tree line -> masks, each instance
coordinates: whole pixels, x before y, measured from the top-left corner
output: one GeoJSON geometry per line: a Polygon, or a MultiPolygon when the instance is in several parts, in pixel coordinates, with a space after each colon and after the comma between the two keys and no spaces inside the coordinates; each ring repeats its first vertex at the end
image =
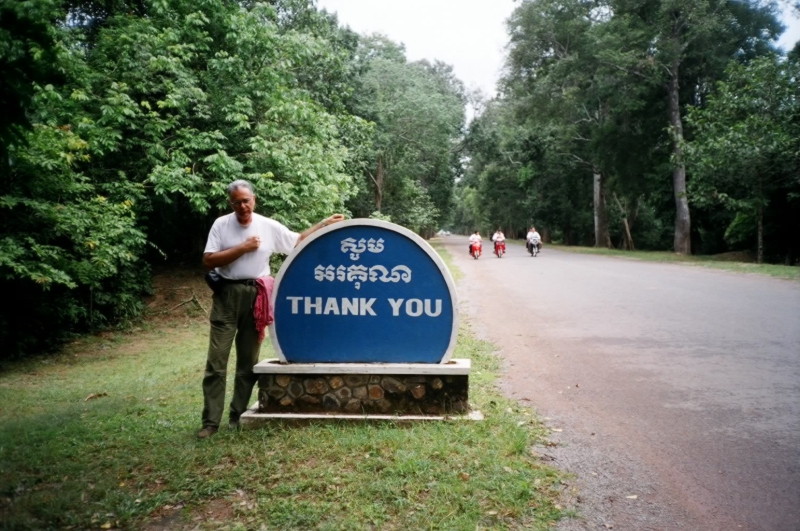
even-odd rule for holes
{"type": "Polygon", "coordinates": [[[357,35],[308,0],[2,0],[0,7],[0,103],[6,111],[0,122],[0,274],[4,291],[0,312],[0,352],[9,357],[51,348],[70,335],[134,318],[142,313],[153,267],[168,262],[198,263],[209,228],[215,218],[226,210],[225,185],[245,177],[255,185],[261,212],[299,231],[335,211],[392,220],[422,234],[432,234],[450,210],[453,188],[460,166],[457,152],[463,138],[465,90],[448,65],[438,62],[408,62],[403,46],[379,35],[357,35]]]}
{"type": "Polygon", "coordinates": [[[737,251],[752,251],[756,259],[795,264],[800,260],[800,105],[798,89],[799,47],[785,57],[774,45],[783,29],[778,19],[778,6],[771,2],[716,0],[524,0],[507,21],[509,39],[507,59],[497,98],[477,102],[477,117],[471,122],[465,141],[468,158],[464,178],[457,184],[452,226],[461,231],[501,227],[511,234],[519,234],[533,223],[544,230],[543,236],[571,244],[709,254],[737,251]]]}

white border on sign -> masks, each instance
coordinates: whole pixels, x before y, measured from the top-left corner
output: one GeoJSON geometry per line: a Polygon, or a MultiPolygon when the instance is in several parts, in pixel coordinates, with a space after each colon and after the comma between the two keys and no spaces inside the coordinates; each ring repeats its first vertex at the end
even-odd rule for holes
{"type": "MultiPolygon", "coordinates": [[[[314,240],[331,232],[352,226],[370,226],[382,228],[402,235],[410,239],[426,252],[442,273],[450,294],[453,313],[453,323],[450,340],[446,351],[440,363],[448,363],[455,348],[458,332],[458,323],[459,319],[456,289],[451,273],[441,258],[428,242],[415,233],[402,226],[385,221],[366,218],[357,218],[349,220],[338,222],[316,231],[302,241],[285,260],[275,280],[271,301],[272,307],[276,308],[276,299],[280,284],[287,269],[302,250],[314,240]]],[[[278,341],[275,323],[269,325],[270,338],[277,358],[283,363],[288,363],[283,353],[278,341]]]]}

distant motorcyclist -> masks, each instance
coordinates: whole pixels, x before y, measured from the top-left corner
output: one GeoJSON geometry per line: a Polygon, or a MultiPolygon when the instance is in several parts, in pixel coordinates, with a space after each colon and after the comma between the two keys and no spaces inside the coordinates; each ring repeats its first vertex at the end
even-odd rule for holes
{"type": "Polygon", "coordinates": [[[542,246],[541,241],[541,237],[534,226],[532,226],[527,234],[526,239],[526,246],[529,252],[532,252],[532,246],[535,245],[537,246],[537,250],[541,250],[542,246]]]}
{"type": "Polygon", "coordinates": [[[504,248],[505,236],[501,229],[498,228],[496,232],[493,235],[491,239],[494,243],[495,251],[496,254],[498,251],[498,244],[502,244],[503,250],[504,248]]]}
{"type": "Polygon", "coordinates": [[[471,256],[472,253],[472,247],[473,243],[481,244],[482,240],[478,230],[476,230],[469,238],[469,242],[470,242],[469,246],[468,251],[471,256]]]}

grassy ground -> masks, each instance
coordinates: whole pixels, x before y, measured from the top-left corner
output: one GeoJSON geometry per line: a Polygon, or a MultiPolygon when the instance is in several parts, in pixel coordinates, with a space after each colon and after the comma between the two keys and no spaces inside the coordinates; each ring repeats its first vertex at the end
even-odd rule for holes
{"type": "MultiPolygon", "coordinates": [[[[155,319],[132,333],[88,338],[72,344],[58,356],[5,366],[0,380],[0,529],[228,529],[232,530],[363,529],[547,529],[566,513],[558,504],[563,475],[538,461],[533,447],[546,443],[546,429],[530,412],[499,396],[493,384],[500,367],[491,344],[477,340],[463,324],[455,356],[472,358],[471,401],[487,418],[481,422],[463,421],[399,426],[391,422],[362,425],[339,423],[290,428],[276,424],[265,429],[237,432],[224,429],[210,440],[196,441],[202,399],[200,389],[208,329],[202,315],[204,303],[178,306],[179,318],[155,319]]],[[[164,304],[168,309],[190,297],[193,287],[176,287],[177,298],[164,304]]],[[[262,357],[271,356],[270,343],[265,341],[262,357]]]]}
{"type": "Polygon", "coordinates": [[[685,256],[670,252],[654,251],[627,251],[612,249],[604,249],[588,247],[568,246],[550,243],[546,247],[571,252],[612,256],[646,261],[669,262],[686,264],[741,273],[755,273],[784,279],[800,281],[800,267],[772,264],[761,264],[739,261],[730,255],[690,256],[685,256]]]}

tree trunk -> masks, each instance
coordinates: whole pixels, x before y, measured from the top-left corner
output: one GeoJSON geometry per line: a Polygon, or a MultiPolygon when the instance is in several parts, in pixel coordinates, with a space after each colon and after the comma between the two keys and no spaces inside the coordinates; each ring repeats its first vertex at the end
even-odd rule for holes
{"type": "Polygon", "coordinates": [[[593,180],[594,186],[594,214],[595,236],[595,247],[599,247],[612,248],[611,244],[608,223],[605,195],[605,181],[604,176],[599,170],[594,170],[593,180]]]}
{"type": "Polygon", "coordinates": [[[636,250],[635,249],[627,217],[623,217],[622,220],[624,233],[623,240],[623,248],[630,251],[636,250]]]}
{"type": "Polygon", "coordinates": [[[374,179],[376,186],[376,194],[375,198],[376,208],[377,211],[381,211],[382,203],[382,192],[384,176],[383,166],[382,162],[382,158],[379,154],[377,161],[376,178],[374,179]]]}
{"type": "Polygon", "coordinates": [[[762,179],[761,174],[759,174],[758,189],[758,195],[759,195],[757,211],[757,264],[763,264],[763,211],[762,188],[762,179]]]}
{"type": "Polygon", "coordinates": [[[676,57],[673,61],[670,73],[670,79],[668,89],[669,116],[672,133],[673,147],[673,184],[676,209],[674,240],[674,252],[682,254],[691,254],[691,229],[690,214],[686,189],[686,170],[682,155],[683,130],[680,109],[679,80],[680,58],[676,57]]]}
{"type": "MultiPolygon", "coordinates": [[[[631,230],[632,221],[629,223],[628,209],[622,205],[615,192],[613,197],[620,211],[623,225],[623,234],[620,245],[621,249],[633,251],[635,249],[632,237],[631,230]]],[[[637,212],[634,216],[638,215],[638,204],[637,207],[637,212]]],[[[626,207],[628,203],[626,199],[626,207]]]]}

